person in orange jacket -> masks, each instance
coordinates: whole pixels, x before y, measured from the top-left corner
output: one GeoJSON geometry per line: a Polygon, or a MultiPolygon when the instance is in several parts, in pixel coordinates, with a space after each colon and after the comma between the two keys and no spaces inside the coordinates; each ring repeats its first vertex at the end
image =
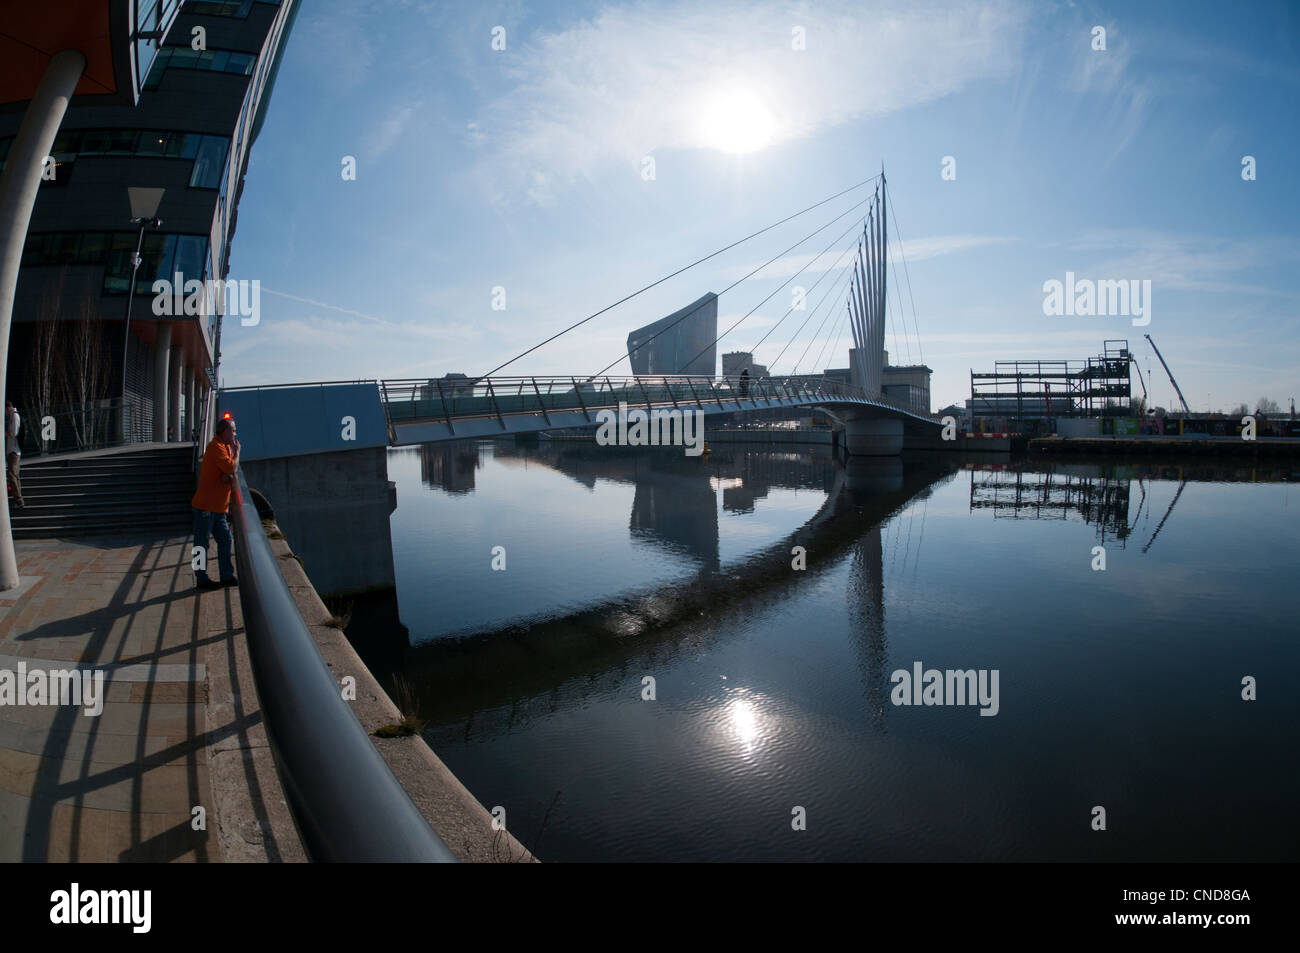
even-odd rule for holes
{"type": "Polygon", "coordinates": [[[233,419],[223,418],[216,423],[214,437],[204,452],[197,491],[192,499],[194,546],[204,554],[202,569],[195,568],[196,588],[206,590],[237,585],[232,557],[232,539],[227,517],[231,493],[239,463],[240,446],[236,436],[236,428],[233,419]],[[213,582],[206,572],[206,558],[209,536],[216,537],[221,582],[213,582]]]}

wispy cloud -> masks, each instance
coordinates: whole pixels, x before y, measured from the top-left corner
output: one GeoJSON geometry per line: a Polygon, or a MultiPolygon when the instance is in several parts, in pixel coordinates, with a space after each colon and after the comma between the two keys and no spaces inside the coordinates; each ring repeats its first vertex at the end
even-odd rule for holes
{"type": "Polygon", "coordinates": [[[397,142],[402,133],[408,128],[419,107],[419,103],[397,104],[391,107],[387,116],[377,123],[365,138],[366,157],[373,162],[387,154],[397,142]]]}
{"type": "Polygon", "coordinates": [[[1300,300],[1300,293],[1274,285],[1240,279],[1260,270],[1300,267],[1300,239],[1266,236],[1239,239],[1168,233],[1146,229],[1090,230],[1070,243],[1069,248],[1084,252],[1108,251],[1110,256],[1090,266],[1090,272],[1100,277],[1132,277],[1151,280],[1158,288],[1269,296],[1300,300]]]}
{"type": "Polygon", "coordinates": [[[1114,144],[1106,161],[1107,166],[1117,158],[1137,135],[1145,128],[1149,111],[1156,97],[1153,84],[1133,69],[1133,47],[1122,25],[1110,21],[1097,25],[1106,29],[1104,50],[1094,50],[1091,29],[1078,28],[1077,37],[1069,46],[1073,60],[1073,69],[1066,83],[1066,89],[1078,93],[1103,97],[1105,101],[1105,126],[1112,130],[1111,137],[1114,144]]]}
{"type": "MultiPolygon", "coordinates": [[[[1015,240],[1004,236],[978,235],[949,235],[909,240],[902,243],[902,253],[908,262],[913,262],[958,253],[972,249],[1015,240]]],[[[772,262],[755,277],[768,278],[780,278],[789,277],[802,271],[803,275],[814,275],[831,269],[838,262],[838,268],[847,268],[854,258],[852,252],[842,258],[833,250],[819,257],[817,252],[785,256],[772,262]]],[[[732,266],[721,273],[728,280],[740,279],[762,265],[762,261],[754,261],[747,264],[732,266]]],[[[891,256],[897,254],[898,243],[891,241],[891,256]]]]}
{"type": "Polygon", "coordinates": [[[1025,19],[1024,6],[1011,0],[989,0],[956,8],[925,2],[889,2],[869,7],[843,1],[796,6],[762,0],[758,2],[616,6],[560,31],[534,35],[507,63],[512,90],[486,107],[477,120],[488,153],[513,193],[544,203],[562,186],[619,162],[635,168],[644,156],[669,150],[708,148],[715,132],[704,124],[710,101],[728,90],[745,90],[770,115],[772,144],[798,139],[859,118],[880,116],[951,94],[971,81],[1005,72],[1021,41],[1025,19]],[[802,28],[807,49],[792,49],[794,29],[802,28]]]}

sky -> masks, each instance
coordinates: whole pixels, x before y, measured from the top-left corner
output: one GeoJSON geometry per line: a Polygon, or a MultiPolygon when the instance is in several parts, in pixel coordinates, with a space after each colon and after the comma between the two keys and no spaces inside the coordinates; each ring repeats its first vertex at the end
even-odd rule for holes
{"type": "MultiPolygon", "coordinates": [[[[1143,335],[1154,338],[1195,412],[1300,396],[1300,245],[1296,156],[1300,154],[1300,6],[1278,3],[888,2],[473,3],[312,1],[299,11],[246,177],[228,278],[261,281],[261,321],[249,328],[227,319],[222,339],[222,385],[481,374],[645,286],[755,232],[885,171],[891,209],[888,348],[891,363],[923,362],[933,369],[932,410],[969,397],[971,371],[991,371],[997,359],[1080,360],[1100,353],[1105,339],[1128,339],[1158,406],[1177,407],[1172,388],[1143,335]],[[1147,316],[1045,314],[1046,282],[1150,281],[1147,316]]],[[[749,349],[776,373],[848,366],[849,331],[831,341],[844,313],[834,261],[852,244],[873,181],[661,283],[504,368],[499,374],[590,375],[623,356],[627,333],[773,262],[720,297],[720,352],[749,349]],[[805,310],[791,310],[795,285],[805,289],[805,310]]],[[[608,373],[631,373],[625,357],[608,373]]]]}

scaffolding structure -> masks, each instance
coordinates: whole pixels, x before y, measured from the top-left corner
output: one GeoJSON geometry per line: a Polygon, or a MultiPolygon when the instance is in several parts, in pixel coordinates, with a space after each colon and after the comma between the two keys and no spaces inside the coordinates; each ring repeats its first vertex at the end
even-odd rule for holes
{"type": "Polygon", "coordinates": [[[971,372],[971,412],[973,416],[991,416],[1024,419],[1030,418],[1126,416],[1131,413],[1131,356],[1127,340],[1114,339],[1104,341],[1103,354],[1080,361],[1050,360],[997,361],[993,373],[971,372]]]}

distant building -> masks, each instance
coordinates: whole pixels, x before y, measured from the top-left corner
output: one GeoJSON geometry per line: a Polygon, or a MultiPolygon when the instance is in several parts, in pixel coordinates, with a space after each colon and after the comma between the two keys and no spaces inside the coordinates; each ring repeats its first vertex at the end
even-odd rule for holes
{"type": "Polygon", "coordinates": [[[743,371],[748,370],[750,379],[760,379],[768,376],[768,368],[764,365],[754,364],[752,352],[737,351],[722,354],[722,372],[724,377],[739,377],[743,371]]]}
{"type": "Polygon", "coordinates": [[[420,398],[429,398],[440,395],[447,397],[469,397],[473,396],[477,378],[472,379],[463,373],[451,372],[438,379],[430,379],[428,383],[420,386],[420,398]]]}
{"type": "Polygon", "coordinates": [[[686,307],[651,324],[631,332],[626,340],[633,375],[672,374],[692,374],[712,377],[716,373],[717,295],[710,292],[686,307]]]}
{"type": "MultiPolygon", "coordinates": [[[[930,388],[933,370],[925,365],[890,365],[887,349],[884,353],[882,372],[882,392],[886,398],[901,403],[914,413],[926,416],[930,415],[930,388]]],[[[852,383],[851,369],[846,367],[825,369],[823,376],[847,385],[852,383]]]]}

